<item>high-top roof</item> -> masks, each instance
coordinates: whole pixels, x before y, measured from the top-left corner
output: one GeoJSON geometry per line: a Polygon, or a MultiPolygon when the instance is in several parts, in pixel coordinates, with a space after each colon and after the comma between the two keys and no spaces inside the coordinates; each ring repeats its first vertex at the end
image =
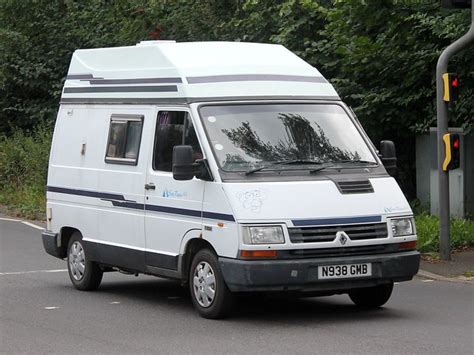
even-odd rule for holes
{"type": "Polygon", "coordinates": [[[73,55],[63,91],[62,102],[183,102],[220,100],[242,98],[300,98],[339,99],[334,89],[316,69],[281,45],[235,42],[199,42],[177,43],[173,41],[144,41],[135,46],[76,50],[73,55]]]}

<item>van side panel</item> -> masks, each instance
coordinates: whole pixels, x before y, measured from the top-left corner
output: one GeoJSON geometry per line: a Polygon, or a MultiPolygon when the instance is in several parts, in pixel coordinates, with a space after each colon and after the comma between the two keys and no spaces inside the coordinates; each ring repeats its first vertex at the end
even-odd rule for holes
{"type": "Polygon", "coordinates": [[[222,187],[222,183],[212,182],[208,182],[205,189],[203,207],[204,211],[218,212],[221,218],[216,218],[212,215],[208,216],[204,212],[203,219],[203,238],[208,241],[214,248],[219,256],[233,258],[237,257],[237,252],[239,248],[239,231],[235,216],[224,192],[222,187]]]}
{"type": "Polygon", "coordinates": [[[123,252],[133,252],[135,260],[140,259],[140,265],[135,265],[139,269],[144,269],[144,250],[145,246],[144,225],[144,173],[147,162],[147,145],[143,143],[151,138],[146,135],[149,131],[147,125],[153,111],[150,107],[124,106],[62,106],[59,111],[51,154],[48,178],[48,207],[52,209],[51,230],[57,234],[63,226],[67,226],[75,228],[80,231],[85,241],[95,249],[94,255],[102,262],[119,266],[134,266],[124,261],[123,252]],[[110,164],[105,162],[105,157],[111,116],[117,114],[140,115],[144,117],[141,144],[137,165],[110,164]]]}

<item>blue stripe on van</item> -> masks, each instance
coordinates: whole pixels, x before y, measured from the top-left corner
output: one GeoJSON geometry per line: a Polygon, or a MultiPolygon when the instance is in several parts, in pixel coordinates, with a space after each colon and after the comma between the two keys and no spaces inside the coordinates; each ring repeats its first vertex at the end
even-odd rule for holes
{"type": "Polygon", "coordinates": [[[179,208],[170,207],[166,206],[152,205],[147,205],[149,204],[145,205],[145,209],[148,211],[152,211],[165,213],[181,215],[196,217],[201,217],[201,212],[202,211],[179,208]]]}
{"type": "Polygon", "coordinates": [[[383,216],[377,215],[375,216],[349,217],[333,218],[311,219],[306,219],[292,220],[293,226],[309,226],[330,225],[347,224],[360,223],[381,222],[383,216]]]}
{"type": "Polygon", "coordinates": [[[64,94],[75,93],[117,93],[146,92],[178,92],[178,87],[175,85],[162,85],[158,86],[117,86],[95,87],[91,86],[79,87],[64,87],[63,92],[64,94]]]}
{"type": "Polygon", "coordinates": [[[203,218],[219,220],[224,220],[228,221],[235,222],[233,215],[224,214],[218,213],[213,212],[203,211],[203,218]]]}
{"type": "Polygon", "coordinates": [[[133,201],[126,200],[124,196],[116,194],[98,192],[86,190],[82,190],[58,187],[51,186],[47,186],[47,191],[52,192],[98,198],[111,201],[113,206],[134,209],[152,211],[180,215],[196,217],[200,218],[202,213],[203,218],[236,222],[233,215],[218,213],[214,212],[194,210],[188,209],[165,206],[137,203],[133,201]]]}
{"type": "Polygon", "coordinates": [[[66,194],[83,196],[99,198],[107,199],[120,200],[125,200],[125,199],[123,195],[107,193],[98,192],[94,191],[65,188],[61,187],[47,186],[47,191],[49,192],[53,192],[66,194]]]}
{"type": "Polygon", "coordinates": [[[230,75],[221,75],[201,76],[187,77],[188,84],[218,83],[223,82],[253,81],[285,81],[300,82],[323,83],[328,83],[324,77],[320,76],[310,76],[292,75],[270,74],[232,74],[230,75]]]}

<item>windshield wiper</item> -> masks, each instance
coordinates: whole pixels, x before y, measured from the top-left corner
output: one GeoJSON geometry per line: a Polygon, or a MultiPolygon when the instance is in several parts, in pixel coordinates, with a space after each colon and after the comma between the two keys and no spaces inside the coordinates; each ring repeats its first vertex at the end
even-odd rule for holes
{"type": "Polygon", "coordinates": [[[373,161],[362,160],[356,159],[352,160],[350,159],[346,159],[348,160],[343,160],[331,161],[332,163],[337,164],[352,163],[369,164],[377,164],[377,163],[373,161]]]}
{"type": "Polygon", "coordinates": [[[260,171],[270,168],[274,167],[276,165],[322,165],[315,169],[310,170],[310,174],[323,170],[327,168],[332,167],[336,164],[358,163],[359,164],[378,164],[375,162],[363,160],[341,160],[324,162],[315,160],[296,159],[292,160],[277,161],[270,164],[248,170],[245,174],[247,176],[260,171]]]}
{"type": "Polygon", "coordinates": [[[312,165],[318,165],[323,164],[322,162],[313,160],[293,159],[295,160],[289,160],[279,161],[271,163],[271,164],[248,170],[245,174],[247,176],[252,174],[272,167],[276,165],[305,165],[303,164],[312,165]]]}
{"type": "Polygon", "coordinates": [[[310,174],[313,174],[320,171],[330,167],[332,167],[335,165],[331,162],[325,164],[321,164],[321,166],[315,169],[310,170],[310,174]]]}
{"type": "Polygon", "coordinates": [[[367,164],[378,164],[375,162],[363,160],[338,160],[336,161],[330,161],[323,165],[317,168],[310,171],[310,174],[312,174],[330,167],[336,166],[334,165],[338,164],[352,163],[367,164]]]}

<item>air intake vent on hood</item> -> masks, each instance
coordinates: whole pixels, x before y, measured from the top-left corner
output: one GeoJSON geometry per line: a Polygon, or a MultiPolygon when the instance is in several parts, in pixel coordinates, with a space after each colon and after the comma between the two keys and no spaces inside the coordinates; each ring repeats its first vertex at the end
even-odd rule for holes
{"type": "Polygon", "coordinates": [[[349,194],[366,193],[370,193],[374,192],[373,188],[369,180],[359,180],[357,181],[339,181],[335,182],[338,188],[342,194],[349,194]]]}

